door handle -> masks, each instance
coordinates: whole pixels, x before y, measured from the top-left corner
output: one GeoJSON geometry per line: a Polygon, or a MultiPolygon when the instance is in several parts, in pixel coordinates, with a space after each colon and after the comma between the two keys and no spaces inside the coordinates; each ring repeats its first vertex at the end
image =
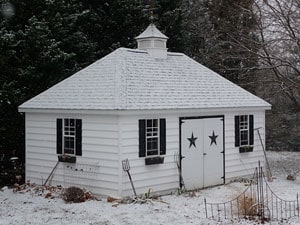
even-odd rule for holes
{"type": "Polygon", "coordinates": [[[204,156],[208,154],[207,153],[203,153],[204,156]]]}

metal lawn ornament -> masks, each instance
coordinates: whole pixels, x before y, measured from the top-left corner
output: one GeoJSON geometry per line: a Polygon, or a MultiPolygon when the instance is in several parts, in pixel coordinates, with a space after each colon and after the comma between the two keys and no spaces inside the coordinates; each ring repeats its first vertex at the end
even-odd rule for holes
{"type": "Polygon", "coordinates": [[[130,165],[128,159],[124,159],[126,160],[122,160],[122,166],[124,171],[127,172],[132,188],[135,196],[137,196],[133,183],[129,170],[130,170],[130,165]]]}

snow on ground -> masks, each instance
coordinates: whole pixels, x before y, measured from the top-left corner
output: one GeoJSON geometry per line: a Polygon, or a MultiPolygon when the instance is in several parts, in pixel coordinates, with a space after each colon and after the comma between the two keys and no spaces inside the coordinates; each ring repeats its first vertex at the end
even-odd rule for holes
{"type": "MultiPolygon", "coordinates": [[[[204,201],[205,196],[209,202],[220,202],[229,200],[235,197],[245,189],[244,184],[236,182],[230,184],[202,190],[196,192],[193,197],[187,194],[162,196],[163,202],[154,201],[143,204],[121,204],[116,207],[112,207],[113,203],[108,203],[105,198],[100,201],[93,200],[82,203],[65,203],[61,198],[47,199],[31,192],[23,193],[14,193],[11,188],[0,192],[0,225],[17,224],[74,224],[109,225],[130,224],[137,225],[146,224],[144,225],[159,224],[169,225],[196,224],[251,224],[258,224],[252,221],[242,220],[223,220],[219,222],[205,218],[204,201]]],[[[295,200],[297,192],[300,192],[300,180],[292,181],[286,180],[286,176],[291,173],[297,172],[300,168],[300,152],[268,152],[269,160],[273,175],[277,178],[270,185],[277,195],[287,200],[295,200]]],[[[282,224],[300,224],[300,218],[295,217],[283,222],[277,221],[273,221],[267,224],[277,225],[282,224]]]]}

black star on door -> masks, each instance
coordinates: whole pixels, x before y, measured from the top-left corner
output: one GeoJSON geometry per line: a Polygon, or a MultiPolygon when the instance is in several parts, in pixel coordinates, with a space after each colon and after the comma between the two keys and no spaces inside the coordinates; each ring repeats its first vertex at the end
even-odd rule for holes
{"type": "Polygon", "coordinates": [[[211,143],[210,146],[213,144],[217,145],[216,138],[217,140],[218,135],[215,135],[214,130],[211,137],[210,135],[209,138],[211,139],[211,143]]]}
{"type": "Polygon", "coordinates": [[[193,132],[192,133],[190,138],[186,138],[188,139],[190,143],[189,147],[190,149],[193,145],[196,149],[196,143],[195,142],[198,138],[199,137],[194,137],[193,132]]]}

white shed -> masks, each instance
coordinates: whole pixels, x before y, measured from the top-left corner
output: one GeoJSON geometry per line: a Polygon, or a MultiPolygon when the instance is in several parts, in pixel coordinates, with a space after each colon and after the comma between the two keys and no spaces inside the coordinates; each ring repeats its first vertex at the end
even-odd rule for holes
{"type": "Polygon", "coordinates": [[[132,189],[127,175],[122,168],[122,160],[128,158],[131,168],[130,170],[137,194],[145,193],[150,188],[156,192],[166,192],[183,186],[188,189],[201,188],[224,183],[234,178],[252,174],[259,160],[264,161],[262,148],[257,134],[253,129],[260,127],[263,143],[265,139],[265,110],[271,109],[271,105],[229,81],[185,55],[181,53],[167,52],[166,43],[168,38],[152,24],[137,38],[138,49],[120,48],[19,106],[19,112],[25,112],[26,132],[26,180],[40,184],[44,183],[59,160],[59,162],[50,179],[53,185],[69,186],[74,185],[84,187],[97,194],[120,196],[132,195],[132,189]]]}

